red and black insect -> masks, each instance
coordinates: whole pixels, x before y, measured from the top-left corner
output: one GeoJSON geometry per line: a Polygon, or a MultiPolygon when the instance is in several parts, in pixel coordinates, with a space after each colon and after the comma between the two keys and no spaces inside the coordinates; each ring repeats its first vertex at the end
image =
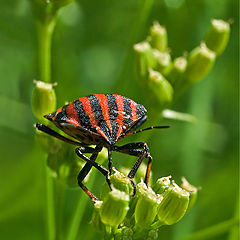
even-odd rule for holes
{"type": "Polygon", "coordinates": [[[68,143],[79,146],[76,150],[78,156],[87,162],[81,170],[78,176],[78,184],[94,202],[98,200],[87,188],[82,182],[93,166],[96,168],[105,176],[110,188],[111,186],[109,177],[112,173],[112,161],[111,152],[115,151],[139,157],[131,170],[128,175],[134,188],[134,192],[135,194],[136,187],[133,179],[143,159],[148,158],[148,163],[145,178],[145,183],[148,184],[149,177],[152,160],[150,153],[148,152],[149,148],[145,142],[139,142],[131,143],[121,146],[117,146],[115,145],[117,141],[129,135],[133,134],[154,128],[168,128],[168,126],[156,126],[134,131],[147,120],[146,112],[147,112],[143,105],[138,104],[129,98],[115,94],[95,94],[80,98],[60,108],[55,112],[45,115],[44,117],[51,121],[59,128],[70,136],[76,139],[76,141],[66,138],[43,124],[36,124],[37,129],[53,136],[68,143]],[[108,170],[102,166],[95,162],[99,152],[101,151],[104,146],[108,149],[108,170]],[[93,153],[89,159],[84,153],[93,153]],[[89,145],[96,145],[95,148],[89,147],[89,145]]]}

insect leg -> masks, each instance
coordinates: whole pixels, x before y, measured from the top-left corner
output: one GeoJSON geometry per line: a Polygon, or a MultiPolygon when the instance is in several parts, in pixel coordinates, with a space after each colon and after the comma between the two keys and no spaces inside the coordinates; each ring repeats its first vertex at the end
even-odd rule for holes
{"type": "MultiPolygon", "coordinates": [[[[89,158],[82,153],[81,150],[82,149],[86,147],[80,147],[76,149],[76,152],[78,156],[87,162],[84,166],[79,173],[78,178],[78,183],[79,185],[90,198],[95,202],[98,200],[97,197],[92,194],[82,182],[85,178],[93,166],[99,170],[106,178],[106,180],[111,190],[111,186],[109,177],[109,173],[107,169],[95,162],[96,159],[98,154],[102,149],[102,144],[98,144],[95,148],[91,157],[89,158]]],[[[87,150],[84,152],[88,152],[87,150]]]]}
{"type": "Polygon", "coordinates": [[[35,126],[38,130],[39,130],[56,138],[68,143],[79,146],[83,145],[85,145],[79,142],[75,141],[74,141],[63,136],[58,133],[45,125],[40,123],[36,123],[35,126]]]}
{"type": "Polygon", "coordinates": [[[108,164],[109,174],[112,175],[112,157],[111,150],[112,149],[108,148],[108,164]]]}
{"type": "Polygon", "coordinates": [[[149,178],[152,162],[152,158],[149,152],[148,151],[149,149],[146,143],[144,142],[138,142],[134,143],[130,143],[119,147],[115,145],[113,150],[116,151],[127,154],[135,156],[138,156],[139,158],[136,162],[131,170],[128,175],[128,177],[133,179],[138,169],[144,158],[148,158],[147,170],[146,171],[144,183],[145,182],[147,186],[148,184],[149,178]],[[142,150],[138,148],[142,148],[144,150],[142,150]]]}

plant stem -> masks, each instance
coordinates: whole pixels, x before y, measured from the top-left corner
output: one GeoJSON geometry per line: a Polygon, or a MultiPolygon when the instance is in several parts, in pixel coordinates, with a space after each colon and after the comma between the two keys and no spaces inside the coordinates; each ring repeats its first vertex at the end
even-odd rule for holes
{"type": "Polygon", "coordinates": [[[112,233],[112,228],[111,227],[106,225],[105,228],[106,230],[104,239],[107,240],[113,240],[112,233]]]}
{"type": "MultiPolygon", "coordinates": [[[[40,80],[46,82],[46,83],[51,82],[51,42],[56,20],[54,17],[49,20],[42,21],[38,20],[37,22],[38,40],[38,68],[40,80]]],[[[54,190],[54,185],[52,175],[50,170],[46,164],[46,192],[47,196],[46,199],[47,203],[46,204],[47,208],[48,240],[56,240],[56,230],[55,213],[54,190]]]]}
{"type": "MultiPolygon", "coordinates": [[[[84,192],[80,189],[78,190],[81,191],[81,192],[79,196],[79,200],[75,211],[74,212],[74,216],[72,217],[72,221],[70,224],[69,230],[67,235],[66,240],[75,240],[77,236],[79,230],[79,226],[81,222],[87,202],[89,201],[89,198],[86,196],[84,196],[84,192]]],[[[91,174],[91,176],[89,179],[88,184],[88,188],[91,189],[94,184],[94,182],[96,178],[96,174],[91,174]]]]}
{"type": "Polygon", "coordinates": [[[158,221],[152,224],[151,227],[153,229],[157,229],[164,225],[164,223],[159,221],[158,219],[158,221]]]}
{"type": "Polygon", "coordinates": [[[55,199],[55,211],[56,231],[56,238],[57,240],[64,239],[63,234],[63,230],[62,232],[63,226],[63,211],[64,207],[65,195],[66,186],[64,182],[60,179],[55,179],[55,194],[57,197],[57,199],[55,199]]]}
{"type": "Polygon", "coordinates": [[[37,22],[38,38],[38,45],[39,43],[38,50],[39,71],[39,76],[40,80],[48,83],[51,82],[51,50],[52,36],[54,29],[56,21],[56,18],[51,18],[51,20],[40,22],[40,21],[37,22]]]}
{"type": "Polygon", "coordinates": [[[56,236],[56,227],[55,218],[54,199],[54,192],[53,179],[51,175],[51,169],[49,169],[46,165],[46,189],[47,197],[46,195],[47,217],[48,235],[48,239],[51,240],[55,240],[56,236]]]}
{"type": "Polygon", "coordinates": [[[229,231],[233,226],[237,226],[239,223],[239,219],[234,218],[229,220],[228,220],[215,225],[195,233],[188,237],[181,239],[184,240],[201,240],[212,239],[216,236],[218,236],[229,231]]]}

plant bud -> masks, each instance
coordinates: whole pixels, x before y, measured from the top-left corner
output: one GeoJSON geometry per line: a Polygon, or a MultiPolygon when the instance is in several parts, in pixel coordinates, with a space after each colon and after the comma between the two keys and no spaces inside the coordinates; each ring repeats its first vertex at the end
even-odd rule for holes
{"type": "Polygon", "coordinates": [[[103,201],[102,203],[102,201],[98,201],[94,204],[94,208],[92,216],[91,223],[96,230],[100,232],[104,232],[105,230],[105,226],[101,220],[100,213],[100,209],[102,206],[103,201]]]}
{"type": "Polygon", "coordinates": [[[172,101],[173,93],[173,89],[171,85],[163,76],[163,75],[158,72],[151,69],[149,71],[149,86],[155,97],[157,98],[158,102],[162,105],[164,105],[171,102],[172,101]]]}
{"type": "Polygon", "coordinates": [[[183,177],[182,178],[182,182],[181,187],[185,190],[189,192],[190,196],[189,203],[187,211],[188,211],[192,208],[195,203],[197,199],[198,192],[198,188],[192,185],[183,177]]]}
{"type": "Polygon", "coordinates": [[[148,236],[147,236],[146,240],[157,240],[158,238],[158,229],[153,229],[148,232],[148,236]]]}
{"type": "Polygon", "coordinates": [[[185,72],[187,65],[187,61],[185,57],[179,57],[175,59],[174,59],[173,63],[170,67],[168,72],[166,74],[167,79],[173,84],[182,80],[184,72],[185,72]]]}
{"type": "Polygon", "coordinates": [[[136,227],[139,229],[148,229],[154,220],[157,214],[157,209],[160,201],[156,194],[153,192],[151,188],[142,188],[140,191],[141,195],[138,199],[135,210],[135,217],[136,227]]]}
{"type": "Polygon", "coordinates": [[[166,51],[168,47],[168,41],[167,32],[165,28],[166,27],[161,26],[158,22],[154,22],[152,27],[150,29],[150,35],[148,40],[153,48],[157,49],[162,52],[166,51]]]}
{"type": "Polygon", "coordinates": [[[224,50],[228,42],[230,33],[230,25],[229,23],[222,20],[213,19],[211,22],[211,26],[209,30],[206,34],[204,40],[206,44],[207,47],[213,51],[218,55],[220,55],[224,50]]]}
{"type": "Polygon", "coordinates": [[[137,71],[139,75],[140,79],[145,80],[147,80],[146,79],[148,75],[148,69],[150,68],[154,68],[156,64],[156,59],[154,58],[152,49],[149,43],[147,42],[142,42],[134,45],[134,49],[137,54],[137,71]]]}
{"type": "Polygon", "coordinates": [[[169,53],[167,52],[161,52],[155,49],[153,51],[154,58],[156,59],[156,67],[154,69],[158,71],[159,72],[160,72],[164,75],[168,72],[171,66],[171,57],[169,53]]]}
{"type": "Polygon", "coordinates": [[[121,228],[116,230],[114,236],[114,240],[132,240],[133,238],[133,230],[131,228],[124,226],[125,227],[121,227],[121,228]]]}
{"type": "MultiPolygon", "coordinates": [[[[133,188],[130,179],[122,174],[122,173],[116,170],[113,170],[116,172],[110,176],[110,181],[114,188],[115,188],[121,191],[126,193],[127,194],[131,194],[133,190],[133,188]]],[[[101,195],[101,199],[104,199],[108,194],[110,190],[107,182],[105,182],[102,187],[100,195],[101,195]]]]}
{"type": "Polygon", "coordinates": [[[105,197],[101,208],[100,209],[100,214],[102,222],[107,225],[114,227],[118,226],[124,219],[128,211],[129,207],[129,195],[116,189],[113,189],[112,191],[108,193],[106,197],[105,197]]]}
{"type": "Polygon", "coordinates": [[[69,166],[70,167],[72,163],[73,165],[72,161],[75,157],[74,151],[73,150],[73,146],[64,142],[56,141],[56,142],[52,147],[49,153],[48,154],[47,163],[48,167],[52,169],[57,175],[59,178],[64,179],[67,177],[70,172],[69,166]]]}
{"type": "Polygon", "coordinates": [[[214,52],[207,48],[205,44],[203,43],[198,47],[192,50],[189,55],[188,60],[188,64],[185,75],[189,83],[194,83],[200,80],[206,76],[210,71],[212,68],[215,61],[216,55],[214,52]]]}
{"type": "Polygon", "coordinates": [[[158,208],[158,218],[160,222],[166,225],[171,225],[177,223],[185,214],[188,207],[189,201],[189,193],[178,186],[177,184],[173,183],[173,184],[168,190],[164,196],[158,208]]]}
{"type": "Polygon", "coordinates": [[[36,85],[33,91],[32,98],[32,109],[35,116],[40,120],[44,122],[46,120],[43,116],[48,113],[55,111],[56,107],[56,96],[55,91],[53,88],[54,85],[49,83],[47,83],[40,81],[34,81],[34,82],[36,85]]]}
{"type": "MultiPolygon", "coordinates": [[[[134,175],[134,179],[135,183],[138,183],[142,180],[140,179],[145,179],[146,172],[147,166],[144,162],[142,162],[138,169],[138,172],[137,170],[135,177],[134,175]]],[[[126,176],[128,175],[128,174],[131,170],[132,169],[125,168],[121,168],[120,171],[121,172],[126,176]]],[[[150,171],[150,176],[149,181],[150,185],[152,181],[152,171],[150,171]]]]}
{"type": "Polygon", "coordinates": [[[170,187],[171,182],[170,180],[171,176],[167,176],[169,177],[163,177],[158,179],[154,185],[153,188],[154,192],[158,194],[161,194],[170,187]]]}

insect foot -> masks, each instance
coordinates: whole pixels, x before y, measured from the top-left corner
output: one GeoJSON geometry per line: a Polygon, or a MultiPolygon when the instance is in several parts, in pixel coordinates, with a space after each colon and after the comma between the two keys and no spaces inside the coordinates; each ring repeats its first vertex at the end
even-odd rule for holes
{"type": "Polygon", "coordinates": [[[181,220],[187,211],[192,207],[196,200],[198,188],[188,183],[186,179],[181,180],[184,182],[179,187],[170,176],[160,178],[153,184],[153,188],[145,184],[142,177],[140,182],[137,183],[135,196],[131,197],[132,192],[133,190],[130,179],[123,174],[114,169],[115,173],[110,177],[113,188],[111,192],[106,182],[104,184],[100,196],[100,200],[95,202],[91,223],[95,229],[104,235],[105,239],[124,240],[122,239],[137,240],[151,240],[158,239],[158,229],[164,225],[171,225],[181,220]],[[191,205],[191,195],[193,200],[191,205]]]}

